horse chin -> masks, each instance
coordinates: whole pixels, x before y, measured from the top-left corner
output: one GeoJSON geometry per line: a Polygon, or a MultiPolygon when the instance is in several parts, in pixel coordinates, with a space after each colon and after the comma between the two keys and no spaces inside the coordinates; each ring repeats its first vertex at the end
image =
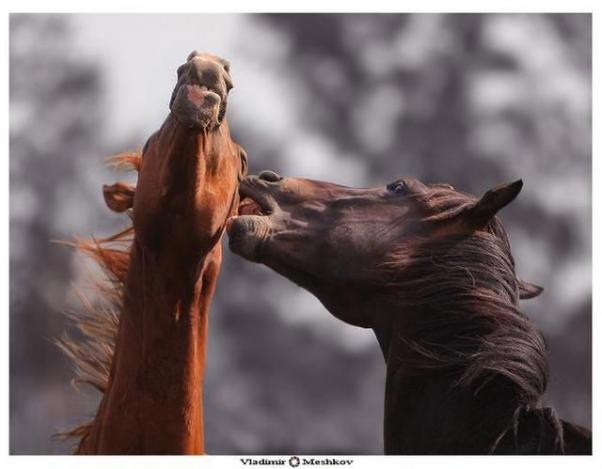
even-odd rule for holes
{"type": "Polygon", "coordinates": [[[262,255],[267,237],[270,231],[269,221],[266,216],[256,215],[242,215],[229,218],[226,223],[226,229],[229,239],[229,247],[232,252],[252,262],[261,262],[262,255]]]}
{"type": "Polygon", "coordinates": [[[264,256],[261,262],[272,270],[299,286],[309,291],[320,299],[317,293],[321,289],[321,285],[325,282],[321,278],[309,270],[302,266],[300,262],[296,262],[288,256],[264,256]]]}

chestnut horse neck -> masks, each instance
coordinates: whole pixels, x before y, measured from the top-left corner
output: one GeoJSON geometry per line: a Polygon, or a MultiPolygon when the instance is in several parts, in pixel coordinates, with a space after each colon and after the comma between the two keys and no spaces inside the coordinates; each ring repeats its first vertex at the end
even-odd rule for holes
{"type": "Polygon", "coordinates": [[[91,454],[198,454],[204,452],[202,387],[205,365],[208,313],[221,263],[221,239],[224,223],[237,203],[237,181],[241,178],[240,149],[231,139],[226,121],[210,132],[198,132],[182,127],[171,113],[159,131],[148,140],[142,156],[124,155],[119,160],[139,170],[138,184],[135,189],[121,183],[104,188],[108,206],[120,212],[133,206],[133,227],[101,242],[79,242],[78,247],[98,261],[110,277],[116,290],[109,293],[115,298],[118,314],[98,314],[93,318],[77,318],[79,327],[90,340],[87,348],[67,338],[59,343],[76,362],[81,380],[92,384],[104,393],[94,422],[74,429],[69,435],[80,437],[78,452],[91,454]],[[112,352],[98,352],[111,344],[111,331],[118,323],[112,352]],[[126,250],[116,245],[127,244],[126,250]]]}

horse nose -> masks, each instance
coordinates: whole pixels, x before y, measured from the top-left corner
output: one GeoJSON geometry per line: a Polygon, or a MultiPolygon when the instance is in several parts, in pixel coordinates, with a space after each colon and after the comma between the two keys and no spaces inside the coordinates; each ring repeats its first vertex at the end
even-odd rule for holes
{"type": "Polygon", "coordinates": [[[278,182],[280,181],[284,178],[275,172],[270,170],[265,170],[261,172],[260,172],[258,176],[259,179],[269,182],[278,182]]]}
{"type": "Polygon", "coordinates": [[[194,81],[198,82],[202,86],[206,86],[210,89],[218,91],[220,88],[220,78],[219,71],[213,64],[209,63],[202,63],[200,64],[196,64],[196,66],[193,70],[194,81]]]}
{"type": "Polygon", "coordinates": [[[219,105],[220,101],[220,96],[215,93],[209,92],[203,96],[204,104],[208,107],[213,107],[219,105]]]}

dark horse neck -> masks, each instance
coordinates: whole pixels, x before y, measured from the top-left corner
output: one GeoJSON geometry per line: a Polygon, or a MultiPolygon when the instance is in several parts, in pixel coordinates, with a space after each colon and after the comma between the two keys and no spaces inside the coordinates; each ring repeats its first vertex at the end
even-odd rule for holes
{"type": "Polygon", "coordinates": [[[520,404],[515,391],[502,379],[497,380],[498,384],[484,387],[480,392],[458,385],[456,373],[439,369],[427,370],[417,370],[404,362],[412,362],[412,352],[405,341],[389,332],[394,323],[385,321],[376,326],[374,330],[387,363],[387,372],[385,396],[384,446],[385,454],[447,454],[451,455],[492,454],[591,454],[591,437],[588,431],[558,419],[552,409],[520,404]]]}
{"type": "Polygon", "coordinates": [[[390,332],[398,327],[399,322],[392,320],[380,322],[374,330],[387,364],[387,372],[385,398],[384,445],[386,454],[487,454],[492,450],[498,436],[502,434],[511,422],[515,409],[512,403],[505,404],[495,399],[479,399],[470,392],[454,386],[454,379],[438,370],[417,373],[409,366],[404,366],[403,358],[411,354],[404,341],[390,332]],[[485,420],[495,412],[495,424],[491,426],[492,420],[485,420]]]}
{"type": "Polygon", "coordinates": [[[374,298],[370,302],[374,330],[384,355],[387,366],[385,405],[385,453],[390,454],[488,454],[492,453],[529,454],[587,453],[587,436],[579,437],[549,409],[540,408],[539,403],[546,386],[548,374],[545,345],[541,336],[518,306],[518,286],[512,258],[494,237],[486,235],[449,237],[430,242],[403,267],[389,275],[391,287],[376,311],[374,298]],[[566,429],[578,443],[569,449],[562,432],[566,429]],[[460,257],[462,252],[471,252],[470,256],[460,257]]]}

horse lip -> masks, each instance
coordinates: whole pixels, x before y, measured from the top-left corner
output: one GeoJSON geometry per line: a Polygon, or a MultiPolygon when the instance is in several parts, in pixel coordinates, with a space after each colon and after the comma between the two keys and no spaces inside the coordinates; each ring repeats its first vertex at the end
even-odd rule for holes
{"type": "Polygon", "coordinates": [[[225,114],[225,101],[218,91],[204,85],[184,83],[174,89],[170,106],[170,111],[174,113],[182,124],[188,127],[195,128],[207,128],[211,126],[219,126],[225,114]]]}
{"type": "Polygon", "coordinates": [[[254,201],[260,208],[264,215],[271,215],[277,206],[275,200],[265,191],[261,191],[261,188],[256,185],[250,183],[251,179],[245,179],[240,183],[239,190],[239,194],[241,201],[247,197],[254,201]]]}

